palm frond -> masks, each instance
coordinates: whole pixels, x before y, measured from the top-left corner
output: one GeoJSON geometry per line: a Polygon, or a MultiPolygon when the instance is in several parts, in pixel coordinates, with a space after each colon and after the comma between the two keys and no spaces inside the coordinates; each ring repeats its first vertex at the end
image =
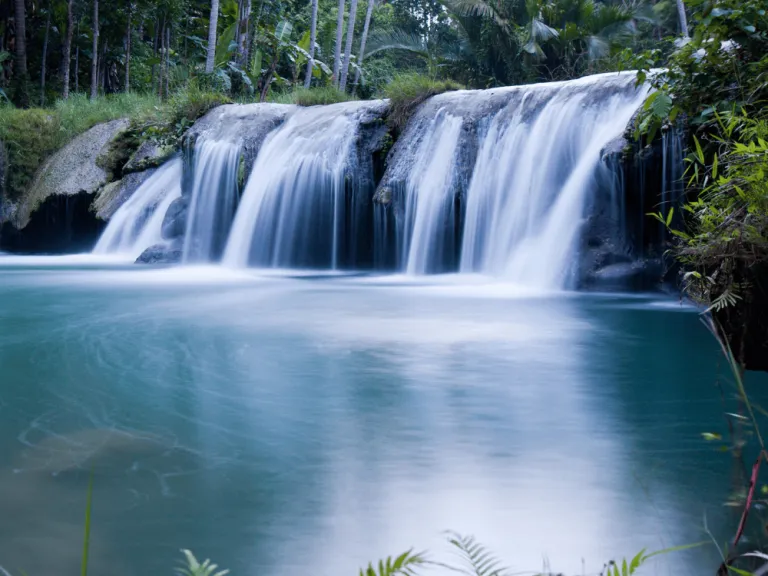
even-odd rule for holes
{"type": "Polygon", "coordinates": [[[478,16],[489,19],[506,31],[509,27],[509,21],[492,3],[487,0],[439,0],[449,11],[461,16],[478,16]]]}
{"type": "Polygon", "coordinates": [[[469,576],[506,576],[508,573],[508,568],[504,567],[498,559],[472,536],[463,536],[459,534],[451,532],[447,541],[457,549],[466,566],[459,571],[469,576]]]}
{"type": "Polygon", "coordinates": [[[367,57],[382,51],[391,50],[403,50],[411,52],[427,57],[429,53],[428,48],[424,40],[417,35],[400,30],[396,30],[391,32],[379,32],[370,35],[367,41],[365,55],[367,57]]]}
{"type": "Polygon", "coordinates": [[[530,39],[540,43],[541,42],[545,42],[559,36],[559,32],[546,24],[541,20],[537,18],[532,18],[530,29],[530,39]]]}
{"type": "Polygon", "coordinates": [[[399,575],[414,576],[418,567],[426,563],[424,553],[418,553],[414,554],[412,549],[394,558],[390,556],[383,560],[379,561],[378,566],[374,566],[371,562],[366,568],[360,570],[360,576],[394,576],[399,575]]]}

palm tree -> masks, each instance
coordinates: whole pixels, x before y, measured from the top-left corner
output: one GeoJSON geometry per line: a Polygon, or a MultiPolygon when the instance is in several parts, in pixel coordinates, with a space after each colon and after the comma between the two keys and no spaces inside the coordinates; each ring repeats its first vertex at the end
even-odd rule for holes
{"type": "Polygon", "coordinates": [[[15,72],[20,78],[25,78],[27,74],[27,61],[26,38],[26,23],[25,0],[15,0],[15,38],[16,68],[15,72]]]}
{"type": "Polygon", "coordinates": [[[341,46],[343,35],[343,24],[344,16],[345,0],[339,0],[338,7],[336,38],[335,49],[334,64],[332,78],[332,85],[338,86],[339,77],[339,73],[341,65],[341,46]]]}
{"type": "Polygon", "coordinates": [[[314,64],[314,58],[316,38],[316,33],[318,9],[318,0],[312,0],[312,13],[310,33],[309,55],[304,83],[304,88],[309,89],[310,88],[314,64]]]}
{"type": "Polygon", "coordinates": [[[70,83],[71,50],[73,35],[73,4],[74,0],[68,0],[67,5],[67,28],[63,50],[63,80],[62,99],[68,99],[70,83]]]}
{"type": "Polygon", "coordinates": [[[365,48],[371,19],[376,0],[369,0],[368,6],[365,19],[364,26],[361,38],[360,49],[358,55],[357,65],[353,85],[353,93],[354,93],[359,83],[362,65],[364,60],[365,48]]]}
{"type": "Polygon", "coordinates": [[[98,49],[99,27],[98,4],[98,0],[94,0],[93,7],[93,40],[92,57],[91,80],[91,86],[90,97],[93,101],[98,95],[98,49]]]}
{"type": "Polygon", "coordinates": [[[345,91],[351,57],[357,6],[358,0],[351,0],[349,18],[347,26],[347,31],[346,44],[344,56],[344,63],[341,75],[340,85],[339,87],[342,92],[345,91]]]}
{"type": "Polygon", "coordinates": [[[207,49],[207,53],[205,71],[208,74],[212,73],[214,69],[217,34],[217,29],[219,6],[219,0],[211,0],[211,7],[209,23],[209,27],[207,49]]]}

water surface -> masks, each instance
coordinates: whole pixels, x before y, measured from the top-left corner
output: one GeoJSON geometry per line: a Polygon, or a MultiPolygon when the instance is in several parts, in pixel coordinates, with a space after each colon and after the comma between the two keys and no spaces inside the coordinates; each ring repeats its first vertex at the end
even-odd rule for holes
{"type": "MultiPolygon", "coordinates": [[[[138,269],[89,260],[0,258],[0,567],[36,575],[78,571],[89,470],[94,473],[92,567],[93,574],[169,573],[184,546],[241,574],[352,574],[367,561],[415,547],[444,557],[443,530],[474,534],[516,570],[539,570],[546,561],[555,570],[596,572],[610,558],[705,539],[703,519],[719,539],[733,531],[734,513],[722,506],[732,483],[730,457],[702,440],[701,432],[723,431],[722,364],[715,344],[694,311],[660,295],[538,294],[472,277],[401,278],[346,275],[228,272],[214,268],[138,269]]],[[[650,574],[713,574],[715,550],[703,548],[659,560],[650,574]]],[[[750,385],[766,385],[766,377],[750,375],[750,385]]]]}

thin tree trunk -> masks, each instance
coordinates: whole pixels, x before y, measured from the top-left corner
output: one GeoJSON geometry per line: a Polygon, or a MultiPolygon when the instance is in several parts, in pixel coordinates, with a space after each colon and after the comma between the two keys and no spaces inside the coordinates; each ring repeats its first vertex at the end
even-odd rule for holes
{"type": "Polygon", "coordinates": [[[90,97],[93,101],[98,95],[98,51],[99,29],[98,0],[93,0],[93,37],[92,56],[91,79],[91,90],[90,97]]]}
{"type": "Polygon", "coordinates": [[[278,47],[276,45],[275,50],[275,54],[269,71],[266,77],[262,90],[260,97],[260,102],[265,102],[270,86],[272,77],[274,73],[278,63],[279,57],[278,47]]]}
{"type": "MultiPolygon", "coordinates": [[[[159,36],[160,30],[156,21],[154,27],[153,50],[153,56],[156,60],[158,52],[159,36]]],[[[157,67],[154,63],[151,68],[151,88],[153,95],[156,90],[155,80],[156,82],[156,71],[157,67]]]]}
{"type": "Polygon", "coordinates": [[[364,59],[366,42],[373,10],[375,5],[375,0],[369,0],[364,26],[361,38],[360,50],[358,56],[357,66],[354,79],[353,88],[353,94],[355,93],[360,79],[360,74],[364,59]]]}
{"type": "Polygon", "coordinates": [[[331,81],[333,86],[338,86],[341,63],[341,47],[343,36],[343,26],[344,16],[345,0],[339,0],[338,7],[336,39],[334,57],[334,62],[333,73],[331,81]]]}
{"type": "Polygon", "coordinates": [[[240,54],[239,53],[241,64],[244,69],[247,68],[249,48],[250,28],[250,18],[252,10],[252,0],[247,0],[245,4],[245,8],[243,20],[244,28],[241,39],[240,54]]]}
{"type": "Polygon", "coordinates": [[[358,0],[350,0],[350,9],[349,18],[347,26],[347,30],[346,43],[344,57],[344,63],[341,75],[340,85],[339,87],[342,92],[345,91],[351,58],[357,7],[358,0]]]}
{"type": "Polygon", "coordinates": [[[211,10],[210,15],[206,63],[205,72],[209,74],[213,72],[215,64],[215,55],[217,36],[217,29],[219,6],[219,0],[211,0],[211,10]]]}
{"type": "Polygon", "coordinates": [[[234,41],[236,48],[236,57],[239,58],[242,35],[242,24],[244,9],[244,4],[243,0],[238,0],[238,12],[235,30],[234,41]]]}
{"type": "MultiPolygon", "coordinates": [[[[80,91],[80,44],[78,43],[75,47],[75,95],[80,91]]],[[[80,21],[78,18],[77,25],[77,34],[76,38],[80,39],[80,21]]]]}
{"type": "Polygon", "coordinates": [[[47,13],[43,47],[42,54],[41,69],[40,92],[40,106],[43,107],[45,103],[45,91],[46,69],[46,64],[49,40],[50,23],[51,15],[51,7],[49,3],[47,13]]]}
{"type": "Polygon", "coordinates": [[[157,93],[159,98],[162,100],[163,96],[164,69],[165,59],[164,51],[165,39],[165,21],[164,19],[160,27],[159,38],[159,50],[158,50],[160,59],[159,68],[157,93]]]}
{"type": "Polygon", "coordinates": [[[26,38],[26,23],[25,0],[15,0],[15,45],[16,65],[15,74],[22,77],[27,75],[27,61],[26,38]]]}
{"type": "Polygon", "coordinates": [[[74,0],[68,0],[67,5],[67,28],[64,46],[63,63],[63,80],[62,99],[68,99],[70,82],[71,52],[73,33],[73,4],[74,0]]]}
{"type": "Polygon", "coordinates": [[[680,30],[682,34],[685,38],[689,37],[686,12],[684,2],[684,0],[677,0],[677,7],[679,19],[680,26],[680,30]]]}
{"type": "Polygon", "coordinates": [[[319,0],[312,0],[312,13],[310,35],[309,56],[304,83],[304,88],[309,90],[311,83],[314,65],[314,58],[316,38],[316,33],[318,9],[319,0]]]}
{"type": "Polygon", "coordinates": [[[166,30],[166,54],[165,58],[166,62],[165,85],[165,90],[166,98],[170,97],[170,56],[171,34],[171,26],[168,26],[166,30]]]}
{"type": "Polygon", "coordinates": [[[125,62],[125,74],[124,83],[125,93],[130,92],[130,66],[132,38],[132,26],[133,4],[129,3],[128,21],[127,23],[125,47],[126,51],[125,62]]]}

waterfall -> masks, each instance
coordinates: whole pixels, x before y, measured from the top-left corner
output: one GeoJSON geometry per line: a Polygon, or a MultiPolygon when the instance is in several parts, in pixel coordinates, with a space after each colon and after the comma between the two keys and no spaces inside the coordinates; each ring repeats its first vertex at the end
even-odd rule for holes
{"type": "Polygon", "coordinates": [[[188,215],[182,255],[183,262],[209,262],[218,258],[224,246],[237,203],[238,188],[237,184],[241,155],[241,143],[201,138],[196,143],[194,154],[191,199],[188,215]]]}
{"type": "Polygon", "coordinates": [[[622,133],[645,97],[645,91],[634,89],[634,75],[611,75],[559,87],[532,117],[530,110],[538,104],[538,99],[524,97],[509,119],[504,113],[497,114],[480,149],[477,164],[467,194],[467,210],[461,266],[462,271],[476,271],[502,276],[512,281],[544,288],[560,288],[569,286],[577,237],[584,215],[585,202],[595,186],[601,151],[608,142],[622,133]],[[605,86],[624,88],[605,95],[605,86]]]}
{"type": "Polygon", "coordinates": [[[109,254],[122,255],[135,259],[147,248],[162,241],[161,231],[163,219],[170,204],[181,195],[182,160],[174,159],[157,169],[113,215],[93,251],[94,254],[109,254]]]}
{"type": "Polygon", "coordinates": [[[228,240],[223,260],[226,265],[237,267],[252,265],[267,267],[307,267],[335,269],[356,259],[353,253],[357,234],[361,232],[357,217],[371,200],[358,193],[364,176],[357,148],[357,140],[361,125],[374,119],[383,109],[382,102],[350,102],[332,105],[303,108],[294,113],[264,141],[245,188],[228,240]]]}
{"type": "Polygon", "coordinates": [[[415,155],[415,161],[408,179],[406,191],[405,230],[401,261],[406,263],[406,271],[410,274],[425,274],[433,271],[434,262],[441,263],[445,258],[445,252],[452,249],[454,213],[453,183],[455,174],[456,153],[462,125],[462,118],[451,115],[443,107],[435,116],[425,137],[419,142],[415,155]],[[447,223],[447,231],[440,230],[447,223]]]}
{"type": "Polygon", "coordinates": [[[635,88],[635,73],[614,73],[588,77],[574,81],[476,91],[453,92],[434,97],[420,108],[394,149],[382,185],[393,192],[393,214],[398,224],[400,268],[414,274],[455,269],[465,273],[477,272],[543,288],[561,288],[571,286],[578,247],[578,238],[591,197],[606,179],[599,174],[602,148],[609,142],[622,134],[646,95],[646,88],[635,88]],[[460,242],[460,249],[451,258],[451,241],[460,242]],[[404,190],[404,197],[398,206],[398,190],[404,190]]]}

